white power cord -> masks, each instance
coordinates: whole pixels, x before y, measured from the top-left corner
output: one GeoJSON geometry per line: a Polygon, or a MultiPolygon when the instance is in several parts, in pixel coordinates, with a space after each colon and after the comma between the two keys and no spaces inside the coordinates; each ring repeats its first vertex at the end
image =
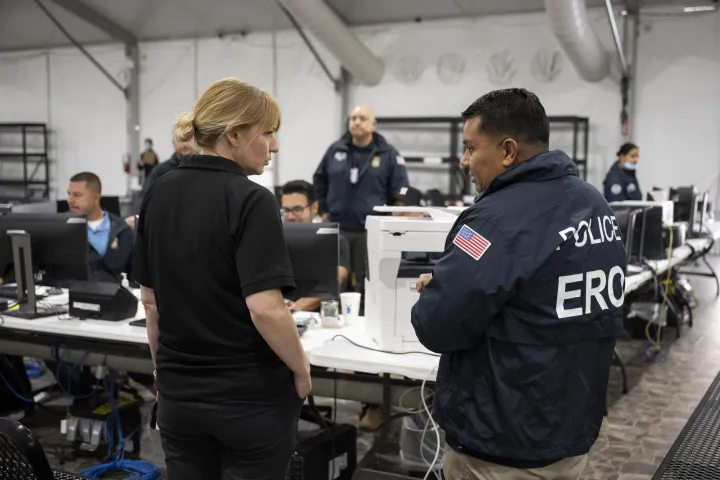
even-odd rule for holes
{"type": "MultiPolygon", "coordinates": [[[[435,472],[434,467],[438,460],[441,452],[441,441],[439,428],[437,424],[434,420],[431,412],[427,404],[424,393],[426,383],[432,373],[437,371],[437,367],[434,367],[428,371],[421,385],[421,399],[423,408],[428,417],[430,423],[435,432],[437,445],[435,455],[423,479],[424,480],[428,480],[431,473],[435,474],[436,478],[438,478],[437,472],[435,472]]],[[[427,430],[427,423],[421,439],[420,447],[421,455],[423,446],[425,433],[427,430]]]]}

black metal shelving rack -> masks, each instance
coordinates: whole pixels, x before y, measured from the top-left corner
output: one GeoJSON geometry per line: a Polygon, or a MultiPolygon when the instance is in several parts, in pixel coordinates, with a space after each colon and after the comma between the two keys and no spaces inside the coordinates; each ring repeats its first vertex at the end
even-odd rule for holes
{"type": "Polygon", "coordinates": [[[8,178],[4,172],[0,178],[0,200],[7,202],[27,202],[35,200],[48,199],[50,194],[50,174],[48,154],[48,130],[45,123],[0,123],[0,167],[22,164],[22,178],[18,175],[8,178]],[[39,193],[40,197],[35,196],[39,193]]]}
{"type": "Polygon", "coordinates": [[[572,146],[571,150],[566,152],[571,157],[578,167],[580,177],[587,181],[589,142],[589,118],[576,116],[548,116],[552,130],[553,127],[568,127],[572,129],[572,146]]]}
{"type": "Polygon", "coordinates": [[[405,156],[406,166],[410,168],[414,165],[441,165],[447,170],[449,177],[448,193],[453,196],[469,192],[470,186],[470,180],[464,169],[460,164],[462,153],[460,138],[463,123],[463,119],[459,117],[380,117],[376,119],[379,129],[382,129],[383,125],[391,125],[395,126],[402,125],[446,125],[449,136],[449,155],[444,157],[411,157],[405,156]]]}
{"type": "MultiPolygon", "coordinates": [[[[465,169],[460,164],[460,159],[462,155],[462,147],[460,139],[460,135],[464,121],[461,117],[377,117],[377,123],[380,130],[385,125],[391,125],[396,127],[400,125],[439,125],[446,124],[449,136],[449,155],[441,158],[433,157],[404,157],[408,167],[415,165],[436,165],[440,164],[447,167],[449,178],[448,192],[452,196],[467,194],[475,194],[471,190],[470,180],[465,169]]],[[[570,126],[573,132],[571,151],[567,152],[577,165],[581,178],[587,180],[587,169],[589,142],[589,118],[576,116],[548,116],[551,128],[555,126],[563,127],[570,126]]]]}

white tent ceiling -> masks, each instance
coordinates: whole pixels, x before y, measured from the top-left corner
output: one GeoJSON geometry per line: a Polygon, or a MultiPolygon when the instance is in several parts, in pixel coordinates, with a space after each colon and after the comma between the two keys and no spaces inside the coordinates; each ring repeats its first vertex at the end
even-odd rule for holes
{"type": "MultiPolygon", "coordinates": [[[[71,4],[82,10],[90,9],[133,35],[142,41],[216,36],[223,34],[290,28],[290,24],[274,0],[122,0],[118,1],[98,0],[40,0],[75,38],[83,44],[103,43],[114,40],[106,32],[79,18],[56,3],[71,4]]],[[[543,0],[325,0],[348,25],[356,25],[489,15],[543,10],[543,0]]],[[[0,0],[0,51],[5,51],[66,45],[70,43],[43,12],[34,0],[0,0]]],[[[717,0],[641,0],[642,5],[669,5],[681,11],[681,6],[711,3],[717,0]]],[[[614,5],[634,4],[637,0],[613,0],[614,5]]],[[[605,0],[587,0],[589,6],[603,6],[605,0]]]]}

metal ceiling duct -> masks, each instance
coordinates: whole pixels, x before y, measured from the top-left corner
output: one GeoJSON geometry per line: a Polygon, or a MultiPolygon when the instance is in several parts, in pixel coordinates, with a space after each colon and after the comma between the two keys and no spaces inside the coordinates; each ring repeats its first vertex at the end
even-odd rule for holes
{"type": "Polygon", "coordinates": [[[385,68],[383,62],[372,53],[350,30],[332,9],[322,0],[278,0],[295,18],[302,27],[309,30],[333,54],[346,70],[350,72],[355,79],[367,86],[375,86],[380,82],[384,74],[385,68]]]}
{"type": "Polygon", "coordinates": [[[587,15],[585,0],[544,0],[547,14],[554,34],[561,46],[579,74],[585,80],[591,82],[598,82],[609,76],[611,64],[609,52],[606,51],[593,29],[587,15]]]}

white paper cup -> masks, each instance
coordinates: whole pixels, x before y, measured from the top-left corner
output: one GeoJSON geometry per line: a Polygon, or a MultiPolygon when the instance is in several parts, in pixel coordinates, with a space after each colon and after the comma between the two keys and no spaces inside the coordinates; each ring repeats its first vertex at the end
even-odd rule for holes
{"type": "Polygon", "coordinates": [[[340,299],[343,317],[345,321],[345,325],[349,326],[354,324],[359,316],[359,312],[361,300],[361,294],[356,292],[346,292],[340,294],[340,299]]]}

